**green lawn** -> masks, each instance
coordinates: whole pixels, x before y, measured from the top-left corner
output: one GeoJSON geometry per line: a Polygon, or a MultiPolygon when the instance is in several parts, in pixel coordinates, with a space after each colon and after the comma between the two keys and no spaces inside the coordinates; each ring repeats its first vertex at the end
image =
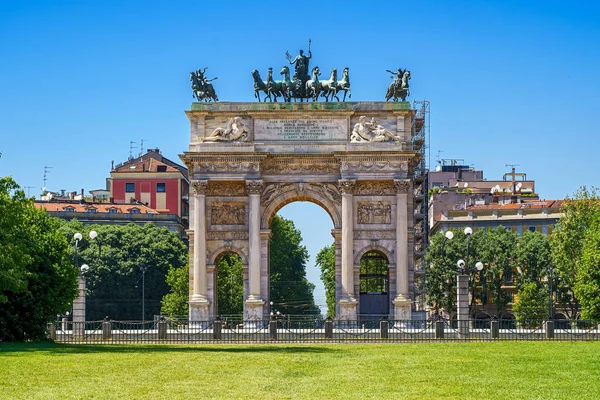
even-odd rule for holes
{"type": "Polygon", "coordinates": [[[427,343],[372,345],[341,344],[337,345],[207,345],[203,346],[147,345],[114,346],[110,345],[0,344],[0,399],[104,399],[160,399],[249,398],[253,399],[298,398],[356,399],[361,398],[400,399],[600,399],[600,342],[505,342],[483,343],[427,343]]]}

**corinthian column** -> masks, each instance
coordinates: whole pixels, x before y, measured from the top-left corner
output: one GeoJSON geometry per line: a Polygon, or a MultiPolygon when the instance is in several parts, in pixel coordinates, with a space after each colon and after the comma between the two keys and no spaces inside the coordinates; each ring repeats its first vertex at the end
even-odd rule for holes
{"type": "Polygon", "coordinates": [[[210,302],[207,297],[206,255],[206,207],[205,192],[209,182],[205,181],[193,181],[192,186],[194,197],[193,203],[194,207],[193,212],[193,229],[194,233],[193,242],[194,249],[193,254],[193,292],[189,302],[190,310],[190,321],[204,321],[209,319],[208,310],[210,302]]]}
{"type": "Polygon", "coordinates": [[[246,315],[249,320],[258,320],[263,318],[262,311],[264,303],[262,299],[260,286],[261,280],[260,270],[261,264],[261,243],[260,220],[260,197],[263,185],[263,180],[247,180],[246,184],[249,195],[249,220],[248,222],[249,228],[249,295],[245,302],[246,308],[246,315]]]}
{"type": "Polygon", "coordinates": [[[342,236],[341,240],[342,244],[341,275],[342,284],[341,297],[339,301],[340,309],[340,313],[339,318],[345,320],[354,320],[357,318],[356,309],[357,301],[354,295],[354,265],[353,242],[353,191],[356,180],[339,180],[339,187],[342,194],[342,236]]]}
{"type": "Polygon", "coordinates": [[[397,191],[396,200],[397,204],[396,219],[396,290],[397,295],[393,301],[395,307],[395,320],[406,320],[411,318],[411,301],[409,295],[408,264],[409,251],[408,250],[408,223],[409,219],[408,212],[408,194],[410,187],[410,181],[406,180],[394,180],[394,184],[397,191]]]}

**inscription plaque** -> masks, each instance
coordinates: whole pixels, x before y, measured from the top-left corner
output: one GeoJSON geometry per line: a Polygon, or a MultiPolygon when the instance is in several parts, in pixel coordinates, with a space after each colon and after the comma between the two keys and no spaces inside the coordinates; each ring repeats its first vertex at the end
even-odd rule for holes
{"type": "Polygon", "coordinates": [[[254,136],[257,141],[348,141],[348,123],[346,119],[332,118],[316,118],[312,119],[254,119],[254,136]]]}

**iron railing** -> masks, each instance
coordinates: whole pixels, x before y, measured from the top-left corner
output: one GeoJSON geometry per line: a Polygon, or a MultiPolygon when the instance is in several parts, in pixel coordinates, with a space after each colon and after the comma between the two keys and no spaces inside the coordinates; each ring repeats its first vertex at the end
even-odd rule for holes
{"type": "Polygon", "coordinates": [[[465,321],[442,319],[396,321],[384,319],[379,320],[367,319],[350,321],[346,320],[325,320],[318,318],[249,320],[235,319],[192,322],[182,319],[165,319],[157,321],[115,321],[109,320],[82,322],[60,321],[48,325],[48,338],[61,343],[102,344],[153,343],[183,344],[208,343],[353,343],[380,342],[461,341],[537,341],[541,340],[582,341],[600,341],[600,322],[578,320],[538,321],[492,320],[477,319],[465,321]]]}

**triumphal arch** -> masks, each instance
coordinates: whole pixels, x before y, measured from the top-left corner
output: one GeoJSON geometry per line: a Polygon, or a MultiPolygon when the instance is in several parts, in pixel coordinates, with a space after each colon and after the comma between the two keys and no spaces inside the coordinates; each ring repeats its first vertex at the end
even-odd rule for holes
{"type": "Polygon", "coordinates": [[[296,201],[309,201],[321,206],[332,218],[336,255],[336,318],[355,321],[364,312],[369,293],[361,287],[360,261],[367,254],[379,253],[387,262],[386,283],[389,287],[384,308],[392,319],[410,319],[415,295],[413,255],[413,171],[420,158],[413,137],[413,120],[415,113],[408,102],[384,102],[238,103],[234,102],[194,103],[186,113],[191,124],[189,150],[180,156],[188,167],[191,186],[190,217],[190,321],[204,321],[216,317],[216,269],[222,253],[232,252],[240,255],[244,265],[244,317],[249,320],[260,320],[269,315],[269,244],[271,220],[284,205],[296,201]]]}

